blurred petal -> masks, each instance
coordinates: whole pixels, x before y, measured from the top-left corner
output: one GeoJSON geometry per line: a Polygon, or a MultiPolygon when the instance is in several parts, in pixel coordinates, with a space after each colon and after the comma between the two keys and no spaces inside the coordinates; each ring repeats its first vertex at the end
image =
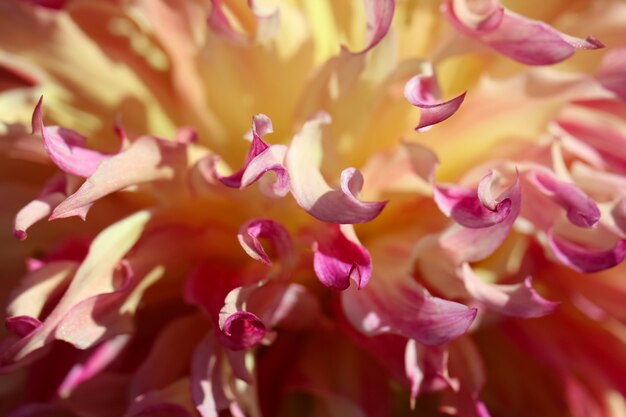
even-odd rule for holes
{"type": "Polygon", "coordinates": [[[317,219],[333,223],[350,224],[367,222],[378,216],[385,206],[387,202],[361,202],[356,197],[363,185],[363,178],[359,171],[353,168],[345,169],[341,175],[341,190],[333,189],[328,185],[322,176],[318,166],[322,153],[321,141],[322,125],[330,122],[329,115],[323,115],[305,123],[301,131],[293,139],[286,156],[285,163],[291,181],[291,191],[299,205],[317,219]]]}
{"type": "Polygon", "coordinates": [[[393,18],[395,6],[395,0],[364,0],[367,22],[367,42],[365,48],[357,53],[363,54],[375,47],[385,36],[389,30],[393,18]]]}
{"type": "Polygon", "coordinates": [[[626,48],[618,48],[607,52],[603,59],[602,64],[596,76],[603,87],[617,95],[622,101],[626,101],[626,48]]]}
{"type": "Polygon", "coordinates": [[[264,41],[272,38],[278,33],[280,22],[280,16],[279,9],[276,8],[269,12],[260,10],[253,0],[247,0],[248,6],[254,17],[256,27],[254,34],[250,35],[243,33],[235,28],[224,11],[224,7],[221,0],[211,0],[212,9],[207,22],[213,31],[231,42],[240,43],[244,43],[252,41],[264,41]]]}
{"type": "Polygon", "coordinates": [[[548,242],[550,247],[558,259],[564,264],[580,272],[596,272],[613,267],[621,263],[626,257],[626,240],[620,238],[612,249],[599,249],[586,246],[565,239],[554,235],[551,230],[548,234],[548,242]]]}

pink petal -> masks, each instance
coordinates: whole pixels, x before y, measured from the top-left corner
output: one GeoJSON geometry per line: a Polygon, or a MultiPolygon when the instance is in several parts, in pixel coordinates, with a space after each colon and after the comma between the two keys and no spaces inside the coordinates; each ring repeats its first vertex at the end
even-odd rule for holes
{"type": "Polygon", "coordinates": [[[117,191],[122,190],[130,186],[162,180],[171,180],[187,166],[186,159],[186,145],[165,141],[153,137],[145,136],[138,139],[126,150],[103,162],[78,190],[55,208],[49,219],[55,219],[76,216],[85,217],[89,209],[97,200],[117,191]]]}
{"type": "Polygon", "coordinates": [[[350,279],[354,280],[358,289],[363,288],[370,279],[372,271],[371,259],[369,253],[365,247],[361,245],[357,238],[352,225],[333,225],[329,235],[315,242],[313,246],[314,255],[313,262],[314,270],[319,280],[326,286],[332,289],[344,290],[350,286],[350,279]]]}
{"type": "Polygon", "coordinates": [[[385,285],[370,285],[361,291],[349,290],[343,293],[342,302],[346,315],[353,325],[368,335],[374,335],[386,333],[393,333],[412,338],[425,345],[437,345],[445,343],[458,337],[466,332],[476,316],[476,309],[471,309],[464,305],[432,296],[422,287],[407,277],[402,286],[391,288],[379,288],[385,285]]]}
{"type": "Polygon", "coordinates": [[[601,66],[596,76],[596,77],[604,88],[616,94],[622,101],[626,101],[626,47],[609,50],[603,58],[601,66]]]}
{"type": "Polygon", "coordinates": [[[120,353],[126,346],[130,339],[130,335],[120,335],[104,342],[99,346],[95,350],[84,364],[78,364],[74,365],[61,384],[58,390],[59,397],[67,398],[74,389],[84,382],[92,378],[99,373],[118,357],[120,353]]]}
{"type": "Polygon", "coordinates": [[[613,248],[606,250],[591,248],[555,236],[551,230],[548,234],[548,242],[550,247],[558,259],[564,264],[579,272],[596,272],[611,268],[621,263],[626,257],[626,240],[620,239],[613,248]]]}
{"type": "Polygon", "coordinates": [[[56,10],[60,10],[64,8],[68,0],[26,0],[27,2],[40,7],[56,10]]]}
{"type": "Polygon", "coordinates": [[[279,30],[280,18],[279,8],[276,8],[270,12],[261,12],[255,4],[254,0],[248,0],[248,6],[254,15],[257,27],[253,39],[236,29],[229,20],[223,9],[222,0],[211,0],[212,9],[208,19],[209,27],[217,34],[232,42],[239,43],[246,43],[253,40],[260,41],[264,41],[273,38],[279,30]]]}
{"type": "Polygon", "coordinates": [[[341,189],[337,190],[330,187],[323,178],[317,163],[322,151],[321,141],[322,125],[330,122],[330,116],[322,115],[304,124],[302,131],[293,138],[285,159],[285,165],[289,174],[291,185],[291,191],[299,205],[317,219],[331,223],[350,224],[367,222],[378,216],[385,206],[387,202],[361,202],[355,197],[363,185],[363,178],[360,172],[354,168],[348,168],[341,173],[341,189]]]}
{"type": "Polygon", "coordinates": [[[464,100],[466,93],[444,102],[439,101],[440,97],[439,90],[436,79],[433,74],[420,74],[411,78],[406,84],[404,90],[404,95],[409,102],[420,109],[420,121],[418,125],[415,129],[420,131],[445,120],[452,116],[459,108],[464,100]]]}
{"type": "Polygon", "coordinates": [[[147,406],[142,408],[137,412],[130,414],[124,417],[193,417],[186,409],[179,405],[170,403],[161,403],[159,404],[151,404],[147,406]]]}
{"type": "Polygon", "coordinates": [[[435,201],[442,212],[447,216],[453,218],[456,222],[462,226],[470,228],[482,228],[489,227],[502,222],[509,216],[512,203],[510,199],[506,198],[499,202],[494,200],[486,199],[484,189],[489,188],[493,178],[493,173],[491,172],[481,180],[478,190],[478,192],[471,189],[452,185],[433,187],[433,196],[435,201]]]}
{"type": "Polygon", "coordinates": [[[92,175],[100,164],[112,156],[87,149],[84,146],[86,139],[75,131],[57,126],[45,127],[43,123],[42,112],[42,97],[35,108],[32,119],[33,133],[41,133],[45,147],[51,159],[59,168],[65,172],[82,177],[88,177],[92,175]]]}
{"type": "Polygon", "coordinates": [[[283,145],[268,145],[261,137],[273,132],[271,120],[266,116],[261,113],[253,117],[253,125],[251,133],[251,144],[242,168],[237,172],[229,176],[223,176],[218,173],[216,167],[218,159],[213,159],[212,164],[210,168],[214,176],[225,185],[232,188],[244,188],[259,180],[267,171],[274,171],[277,177],[270,189],[263,189],[267,194],[281,197],[287,194],[289,190],[289,178],[283,164],[287,148],[283,145]]]}
{"type": "Polygon", "coordinates": [[[510,211],[504,220],[491,226],[477,229],[469,228],[458,225],[454,225],[444,232],[439,238],[439,244],[444,248],[454,255],[458,262],[471,262],[484,259],[496,250],[506,238],[512,228],[515,221],[519,214],[521,206],[521,195],[519,179],[517,176],[515,182],[499,196],[500,201],[509,200],[511,201],[510,211]]]}
{"type": "Polygon", "coordinates": [[[194,353],[191,366],[191,386],[192,398],[198,411],[202,417],[218,417],[221,411],[228,409],[230,404],[221,382],[223,364],[223,360],[218,350],[215,340],[212,336],[207,336],[203,341],[199,343],[194,353]]]}
{"type": "Polygon", "coordinates": [[[41,321],[33,317],[27,316],[13,316],[5,318],[5,327],[11,332],[21,338],[26,336],[38,328],[42,325],[41,321]]]}
{"type": "Polygon", "coordinates": [[[395,7],[395,0],[364,0],[365,9],[367,18],[367,42],[365,48],[356,54],[364,54],[376,46],[384,37],[390,28],[394,13],[395,7]]]}
{"type": "Polygon", "coordinates": [[[465,263],[462,266],[462,277],[466,288],[472,297],[484,304],[488,308],[506,315],[525,318],[531,318],[540,317],[552,313],[559,303],[549,301],[540,296],[532,287],[532,279],[529,277],[525,279],[523,283],[508,285],[499,285],[486,283],[474,273],[469,264],[465,263]]]}
{"type": "Polygon", "coordinates": [[[174,139],[177,143],[186,144],[190,144],[198,142],[198,132],[192,127],[186,126],[178,129],[176,131],[174,139]]]}
{"type": "Polygon", "coordinates": [[[266,328],[262,321],[255,315],[246,311],[239,311],[228,316],[221,327],[222,332],[226,336],[223,340],[228,348],[234,350],[240,350],[253,347],[260,343],[264,338],[266,334],[266,328]]]}
{"type": "Polygon", "coordinates": [[[596,226],[600,218],[600,211],[596,203],[574,184],[570,184],[560,181],[552,174],[547,171],[542,171],[536,170],[531,172],[530,179],[537,189],[549,197],[557,204],[566,210],[568,219],[575,225],[587,228],[596,226]]]}
{"type": "MultiPolygon", "coordinates": [[[[449,0],[444,3],[443,9],[446,16],[457,29],[480,42],[513,59],[529,65],[548,65],[558,63],[573,55],[576,49],[596,49],[604,47],[601,42],[590,36],[583,40],[562,33],[542,22],[526,18],[522,16],[505,9],[501,18],[491,17],[486,20],[487,28],[476,27],[475,22],[465,21],[462,14],[457,13],[456,5],[460,2],[449,0]]],[[[491,16],[497,16],[496,8],[492,8],[491,16]]],[[[464,0],[463,2],[468,4],[469,0],[464,0]]]]}
{"type": "Polygon", "coordinates": [[[293,263],[294,250],[292,241],[288,231],[279,223],[269,219],[254,219],[245,223],[241,226],[237,237],[242,247],[249,256],[268,265],[273,264],[260,242],[259,238],[266,239],[277,254],[280,260],[289,264],[293,263]]]}

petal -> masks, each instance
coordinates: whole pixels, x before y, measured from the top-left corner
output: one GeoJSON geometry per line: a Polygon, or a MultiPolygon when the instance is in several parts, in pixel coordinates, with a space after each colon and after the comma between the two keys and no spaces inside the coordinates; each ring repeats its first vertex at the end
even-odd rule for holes
{"type": "Polygon", "coordinates": [[[198,411],[202,417],[218,417],[221,411],[229,408],[229,401],[222,385],[221,377],[223,365],[223,361],[217,350],[216,342],[212,336],[207,336],[203,341],[198,344],[193,356],[191,370],[191,383],[192,397],[198,411]]]}
{"type": "Polygon", "coordinates": [[[20,240],[24,240],[28,237],[26,232],[30,226],[37,222],[46,218],[50,215],[55,207],[65,199],[66,195],[63,193],[56,192],[42,196],[41,196],[29,203],[20,210],[16,216],[13,228],[15,236],[20,240]]]}
{"type": "Polygon", "coordinates": [[[278,257],[283,263],[292,264],[294,253],[293,243],[288,231],[279,223],[269,219],[254,219],[245,223],[239,228],[238,237],[239,242],[247,254],[254,259],[269,265],[273,264],[260,242],[259,238],[266,239],[276,252],[278,257]]]}
{"type": "MultiPolygon", "coordinates": [[[[115,302],[119,292],[114,277],[114,273],[123,257],[137,241],[151,216],[148,211],[141,211],[110,226],[99,234],[92,243],[87,257],[82,263],[60,301],[41,326],[4,351],[0,360],[3,367],[10,368],[37,351],[43,348],[56,338],[66,340],[84,349],[92,343],[97,342],[116,321],[98,323],[104,316],[93,317],[94,305],[102,308],[97,312],[108,313],[118,313],[106,308],[110,306],[109,302],[115,302]],[[57,328],[65,322],[65,329],[57,334],[57,328]],[[98,296],[105,298],[105,303],[98,303],[98,296]]],[[[129,317],[124,325],[131,321],[129,317]]]]}
{"type": "Polygon", "coordinates": [[[50,218],[55,219],[73,216],[85,217],[89,209],[98,199],[131,186],[161,180],[171,180],[186,167],[186,145],[161,140],[153,137],[145,136],[138,139],[126,150],[103,162],[78,190],[55,208],[50,218]]]}
{"type": "Polygon", "coordinates": [[[333,189],[326,183],[319,169],[318,165],[322,152],[321,141],[322,125],[330,122],[330,116],[322,115],[304,124],[300,132],[293,139],[286,156],[285,163],[290,179],[291,191],[299,205],[317,219],[331,223],[350,224],[367,222],[378,216],[385,206],[387,202],[361,202],[354,195],[360,191],[363,184],[363,178],[360,172],[352,167],[343,171],[341,175],[341,190],[333,189]]]}
{"type": "Polygon", "coordinates": [[[500,197],[500,201],[510,200],[511,204],[509,213],[503,221],[492,226],[475,229],[465,227],[458,225],[453,225],[439,236],[439,244],[448,251],[454,255],[458,262],[471,262],[484,259],[496,250],[506,238],[519,214],[521,206],[521,194],[519,178],[517,176],[515,181],[509,188],[504,191],[500,197]]]}
{"type": "Polygon", "coordinates": [[[264,41],[272,38],[278,33],[280,22],[280,16],[279,9],[276,8],[268,12],[263,11],[255,4],[254,0],[248,0],[248,7],[253,14],[256,25],[255,32],[252,36],[237,30],[230,21],[223,9],[222,0],[211,0],[212,9],[208,19],[209,26],[215,33],[232,42],[239,43],[247,43],[253,41],[264,41]]]}
{"type": "Polygon", "coordinates": [[[352,225],[333,225],[330,234],[315,242],[313,246],[313,266],[318,279],[326,286],[332,289],[345,290],[350,286],[350,279],[354,280],[358,289],[363,288],[370,279],[372,271],[371,258],[366,248],[360,244],[352,225]]]}
{"type": "Polygon", "coordinates": [[[427,290],[419,285],[410,274],[412,267],[410,249],[390,245],[370,249],[377,266],[373,278],[368,286],[360,290],[352,288],[342,292],[342,304],[345,315],[355,328],[368,335],[375,335],[385,333],[399,334],[427,345],[438,345],[454,339],[466,332],[476,316],[477,310],[458,303],[431,296],[427,290]]]}
{"type": "Polygon", "coordinates": [[[574,225],[587,228],[596,226],[600,218],[600,211],[596,203],[574,184],[569,184],[558,180],[554,175],[547,171],[540,170],[535,170],[530,173],[529,177],[533,185],[540,191],[552,199],[555,203],[564,208],[567,212],[567,217],[574,225]]]}
{"type": "Polygon", "coordinates": [[[605,269],[611,268],[621,263],[626,257],[626,240],[622,239],[618,240],[613,248],[606,250],[591,248],[555,236],[551,230],[548,234],[548,243],[557,258],[564,264],[579,272],[584,272],[588,273],[601,271],[605,269]]]}
{"type": "Polygon", "coordinates": [[[393,18],[395,7],[395,0],[364,0],[367,22],[367,40],[365,48],[359,52],[356,53],[360,54],[364,54],[376,46],[385,36],[389,30],[393,18]]]}
{"type": "Polygon", "coordinates": [[[64,8],[68,0],[26,0],[27,2],[40,7],[56,10],[60,10],[64,8]]]}
{"type": "Polygon", "coordinates": [[[246,311],[237,311],[226,318],[221,326],[221,329],[226,338],[222,339],[227,341],[226,345],[229,349],[238,350],[250,348],[260,343],[264,338],[266,334],[266,328],[262,321],[255,315],[246,311]]]}
{"type": "Polygon", "coordinates": [[[526,278],[523,283],[508,285],[499,285],[486,283],[479,277],[474,272],[468,263],[462,264],[462,278],[468,291],[472,297],[484,304],[488,308],[506,315],[525,318],[531,318],[540,317],[552,313],[559,303],[549,301],[540,296],[532,287],[532,281],[530,277],[526,278]]]}
{"type": "Polygon", "coordinates": [[[509,216],[512,203],[510,199],[506,198],[498,202],[487,196],[491,184],[493,180],[493,172],[491,172],[482,179],[476,191],[462,187],[451,185],[433,187],[433,196],[435,201],[442,212],[447,216],[453,218],[456,222],[462,226],[470,228],[483,228],[492,226],[502,222],[509,216]]]}
{"type": "Polygon", "coordinates": [[[597,72],[596,77],[604,88],[616,94],[622,101],[626,101],[626,48],[617,48],[607,52],[607,53],[603,58],[601,66],[598,73],[597,72]]]}
{"type": "Polygon", "coordinates": [[[466,93],[463,93],[454,98],[444,102],[439,101],[439,89],[434,75],[426,73],[413,76],[406,84],[404,90],[404,97],[413,105],[420,108],[420,121],[418,125],[415,129],[419,131],[425,130],[429,127],[445,120],[452,116],[459,108],[464,100],[466,93]]]}
{"type": "Polygon", "coordinates": [[[42,112],[42,97],[35,108],[32,119],[33,133],[41,133],[45,147],[51,159],[59,168],[65,172],[82,177],[88,177],[92,175],[100,164],[112,156],[87,149],[84,146],[86,139],[75,131],[57,126],[45,127],[43,123],[42,112]]]}
{"type": "Polygon", "coordinates": [[[28,316],[10,316],[5,319],[5,327],[11,332],[21,338],[26,336],[38,328],[43,324],[38,319],[28,316]]]}
{"type": "MultiPolygon", "coordinates": [[[[548,65],[558,63],[573,55],[576,49],[596,49],[604,47],[601,42],[590,36],[583,40],[561,33],[549,25],[539,21],[529,19],[505,9],[501,18],[487,17],[487,30],[479,30],[473,21],[463,21],[464,15],[457,12],[458,1],[448,0],[443,7],[445,15],[457,29],[506,56],[528,65],[548,65]]],[[[493,10],[498,10],[493,8],[490,16],[497,16],[493,10]]],[[[469,3],[469,0],[463,0],[462,3],[469,3]]]]}
{"type": "Polygon", "coordinates": [[[74,365],[61,384],[57,392],[61,398],[67,398],[74,389],[85,381],[94,377],[113,361],[117,358],[120,353],[126,346],[130,340],[130,335],[119,335],[104,342],[99,346],[95,350],[89,357],[85,363],[74,365]]]}

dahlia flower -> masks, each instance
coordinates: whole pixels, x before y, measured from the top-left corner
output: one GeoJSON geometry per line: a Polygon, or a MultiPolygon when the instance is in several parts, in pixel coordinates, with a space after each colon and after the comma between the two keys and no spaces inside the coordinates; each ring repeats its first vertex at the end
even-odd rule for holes
{"type": "Polygon", "coordinates": [[[476,0],[5,0],[0,2],[0,158],[2,237],[0,294],[5,317],[0,339],[0,414],[10,416],[150,417],[397,416],[408,415],[625,417],[626,411],[626,282],[623,278],[626,244],[626,3],[621,0],[548,0],[541,2],[476,0]]]}

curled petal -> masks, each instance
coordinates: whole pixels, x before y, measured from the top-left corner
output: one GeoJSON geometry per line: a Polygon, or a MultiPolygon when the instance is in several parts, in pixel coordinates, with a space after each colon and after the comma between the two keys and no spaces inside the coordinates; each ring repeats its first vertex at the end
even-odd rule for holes
{"type": "Polygon", "coordinates": [[[251,41],[264,41],[273,38],[278,32],[280,21],[280,14],[278,8],[268,12],[261,11],[253,0],[248,0],[248,6],[253,13],[256,24],[256,29],[254,35],[250,36],[239,31],[234,27],[223,9],[222,0],[211,0],[212,9],[208,19],[209,26],[215,33],[232,42],[237,43],[247,43],[251,41]]]}
{"type": "Polygon", "coordinates": [[[33,317],[27,316],[12,316],[6,318],[5,323],[5,327],[11,332],[21,338],[26,336],[38,328],[42,325],[41,321],[33,317]]]}
{"type": "Polygon", "coordinates": [[[43,123],[42,110],[42,97],[35,108],[32,119],[33,133],[41,133],[45,147],[51,159],[59,168],[65,172],[82,177],[88,177],[92,175],[100,164],[112,156],[84,148],[86,138],[72,130],[56,126],[45,127],[43,123]]]}
{"type": "Polygon", "coordinates": [[[269,265],[273,264],[260,242],[259,238],[266,239],[277,253],[278,257],[284,262],[293,260],[293,242],[287,230],[279,223],[269,219],[253,219],[243,224],[239,229],[238,238],[240,244],[247,254],[254,259],[269,265]]]}
{"type": "Polygon", "coordinates": [[[500,197],[500,201],[510,200],[511,204],[507,215],[502,221],[489,227],[477,228],[469,228],[458,225],[454,225],[444,232],[439,238],[439,244],[453,255],[458,262],[469,262],[481,260],[485,258],[495,251],[506,238],[519,214],[521,206],[521,193],[519,180],[516,176],[515,182],[508,188],[504,191],[500,197]]]}
{"type": "Polygon", "coordinates": [[[531,183],[533,183],[537,189],[550,198],[557,204],[562,207],[567,211],[567,217],[574,225],[587,228],[596,226],[600,218],[600,211],[596,203],[574,184],[570,184],[560,181],[553,175],[546,171],[533,171],[530,176],[531,183]]]}
{"type": "Polygon", "coordinates": [[[286,145],[272,145],[252,159],[245,169],[241,178],[240,188],[244,188],[252,184],[261,178],[267,171],[273,171],[276,175],[276,179],[269,187],[264,183],[261,184],[261,189],[266,195],[270,196],[283,197],[289,192],[289,177],[283,163],[287,150],[286,145]]]}
{"type": "Polygon", "coordinates": [[[548,242],[550,247],[558,259],[564,264],[579,272],[598,272],[615,266],[621,263],[626,257],[626,240],[620,239],[613,248],[606,250],[601,250],[584,246],[556,236],[555,236],[551,230],[548,234],[548,242]]]}
{"type": "Polygon", "coordinates": [[[559,303],[549,301],[540,296],[532,287],[532,279],[529,277],[525,279],[523,283],[508,285],[503,285],[489,284],[484,282],[478,277],[467,263],[462,264],[462,277],[466,288],[472,297],[484,304],[487,307],[503,314],[516,317],[529,318],[540,317],[552,313],[559,303]]]}
{"type": "Polygon", "coordinates": [[[14,236],[20,240],[25,240],[27,237],[27,231],[30,226],[39,221],[48,217],[56,206],[63,201],[66,197],[64,193],[55,192],[47,195],[41,196],[29,203],[20,210],[16,216],[14,223],[14,236]]]}
{"type": "Polygon", "coordinates": [[[493,3],[488,7],[487,17],[477,26],[475,21],[466,17],[459,5],[463,4],[464,9],[469,8],[469,0],[448,0],[444,3],[443,10],[447,17],[457,29],[480,42],[513,59],[528,65],[548,65],[558,63],[573,55],[576,49],[596,49],[605,47],[600,41],[590,36],[585,39],[580,39],[561,33],[549,25],[539,21],[529,19],[505,9],[499,18],[498,6],[493,3]]]}
{"type": "Polygon", "coordinates": [[[404,96],[410,103],[420,109],[420,121],[418,125],[415,129],[419,131],[441,122],[452,116],[459,108],[464,100],[466,93],[463,93],[454,98],[444,102],[439,101],[439,89],[434,75],[430,74],[420,74],[411,78],[406,84],[404,90],[404,96]]]}
{"type": "Polygon", "coordinates": [[[616,94],[622,101],[626,101],[626,48],[620,48],[609,51],[604,57],[599,71],[596,76],[596,77],[604,88],[616,94]]]}
{"type": "Polygon", "coordinates": [[[323,178],[317,163],[321,158],[321,133],[322,125],[330,122],[329,115],[323,115],[306,123],[300,132],[294,137],[285,159],[285,163],[290,179],[291,191],[299,205],[313,216],[320,220],[333,223],[350,224],[367,222],[378,216],[385,206],[387,202],[360,202],[355,195],[360,191],[363,184],[363,178],[360,172],[352,167],[343,171],[341,175],[341,190],[332,189],[323,178]]]}
{"type": "Polygon", "coordinates": [[[459,0],[452,0],[450,6],[458,19],[461,22],[469,28],[479,31],[487,31],[495,29],[501,22],[504,13],[504,9],[498,0],[481,0],[477,1],[459,0]]]}
{"type": "Polygon", "coordinates": [[[365,48],[357,54],[364,54],[376,46],[384,37],[390,28],[394,13],[395,7],[395,0],[364,0],[365,9],[367,18],[367,42],[365,48]]]}
{"type": "Polygon", "coordinates": [[[178,172],[186,167],[186,145],[169,142],[152,137],[145,136],[138,139],[126,150],[103,162],[98,168],[75,193],[71,195],[54,209],[50,219],[63,218],[73,216],[79,216],[84,219],[89,209],[98,199],[131,186],[161,180],[172,180],[178,172]]]}
{"type": "Polygon", "coordinates": [[[259,114],[253,117],[253,126],[251,132],[251,144],[242,168],[237,172],[229,176],[224,176],[220,175],[216,168],[217,159],[213,159],[211,169],[214,176],[225,185],[232,188],[244,188],[259,180],[267,171],[275,171],[277,178],[270,190],[265,190],[268,194],[282,197],[288,193],[289,189],[289,178],[283,164],[287,148],[283,145],[269,145],[261,138],[265,135],[273,132],[272,121],[265,115],[259,114]]]}
{"type": "Polygon", "coordinates": [[[262,321],[255,315],[246,311],[238,311],[228,316],[224,321],[221,327],[227,347],[233,350],[239,350],[253,347],[261,342],[264,338],[266,334],[266,328],[262,321]]]}
{"type": "Polygon", "coordinates": [[[442,212],[453,219],[462,226],[470,228],[482,228],[489,227],[502,222],[509,216],[512,204],[511,199],[506,198],[498,202],[491,197],[488,190],[493,178],[493,173],[491,172],[479,183],[478,192],[467,188],[450,185],[446,186],[433,186],[433,196],[435,201],[442,212]]]}
{"type": "Polygon", "coordinates": [[[370,279],[372,268],[370,255],[366,248],[359,243],[352,225],[333,225],[331,235],[317,241],[313,245],[314,256],[313,261],[314,270],[317,276],[324,285],[332,289],[345,290],[350,286],[350,279],[354,280],[358,289],[363,288],[370,279]]]}

